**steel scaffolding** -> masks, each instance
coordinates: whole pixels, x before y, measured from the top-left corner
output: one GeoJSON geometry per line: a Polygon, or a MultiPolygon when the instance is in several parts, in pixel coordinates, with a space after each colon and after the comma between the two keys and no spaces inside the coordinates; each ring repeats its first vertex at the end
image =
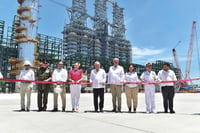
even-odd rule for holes
{"type": "Polygon", "coordinates": [[[39,39],[38,47],[38,51],[39,55],[38,60],[48,60],[49,63],[53,65],[55,65],[60,61],[62,60],[62,41],[63,43],[62,39],[46,35],[42,34],[38,34],[38,41],[39,39]]]}
{"type": "Polygon", "coordinates": [[[5,22],[1,20],[0,21],[0,44],[1,44],[3,40],[4,28],[5,22]]]}
{"type": "Polygon", "coordinates": [[[93,39],[94,35],[93,31],[86,27],[87,15],[85,14],[86,12],[86,0],[73,0],[72,5],[71,15],[71,19],[70,23],[65,25],[63,34],[63,43],[64,49],[63,53],[64,55],[64,59],[66,62],[68,69],[69,67],[69,70],[73,63],[78,62],[79,62],[83,65],[81,66],[85,68],[89,67],[89,60],[91,50],[91,46],[93,42],[93,39]]]}
{"type": "Polygon", "coordinates": [[[64,58],[69,69],[74,62],[79,62],[84,70],[89,70],[93,64],[96,60],[100,61],[104,68],[107,70],[112,61],[113,58],[116,57],[120,58],[121,64],[125,66],[131,62],[131,45],[129,41],[125,39],[125,34],[126,28],[125,30],[124,20],[123,9],[118,6],[117,3],[113,2],[113,24],[109,23],[107,19],[107,4],[108,0],[95,0],[94,6],[95,10],[94,17],[87,14],[86,5],[86,0],[73,0],[71,10],[70,9],[71,17],[70,22],[64,26],[63,38],[64,48],[64,58]],[[94,23],[93,28],[91,29],[87,27],[87,18],[91,19],[94,23]],[[112,30],[112,34],[110,36],[108,30],[109,26],[112,30]]]}
{"type": "Polygon", "coordinates": [[[114,49],[113,55],[116,57],[119,57],[121,61],[126,62],[131,62],[132,60],[131,56],[132,54],[132,48],[130,42],[131,41],[126,40],[125,31],[126,31],[124,21],[124,12],[123,14],[124,8],[120,8],[117,3],[113,5],[113,28],[112,33],[113,37],[112,40],[113,40],[111,44],[112,49],[114,49]]]}

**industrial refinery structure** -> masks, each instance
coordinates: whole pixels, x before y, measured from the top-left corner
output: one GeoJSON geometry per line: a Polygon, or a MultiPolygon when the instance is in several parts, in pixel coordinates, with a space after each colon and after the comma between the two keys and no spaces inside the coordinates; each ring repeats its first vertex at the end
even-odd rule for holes
{"type": "Polygon", "coordinates": [[[93,64],[96,60],[100,61],[103,67],[107,70],[111,64],[114,57],[118,57],[123,65],[124,67],[132,61],[131,57],[132,55],[132,48],[130,42],[126,39],[125,32],[126,31],[124,23],[124,19],[123,8],[119,7],[117,3],[110,0],[95,0],[94,6],[95,11],[94,16],[90,16],[87,12],[86,7],[86,0],[73,0],[72,4],[72,8],[68,10],[71,14],[71,18],[69,23],[65,24],[63,34],[64,59],[66,62],[68,68],[72,66],[72,64],[76,62],[80,62],[84,70],[88,70],[93,64]],[[108,22],[107,15],[107,2],[111,2],[113,9],[113,23],[108,22]],[[87,19],[93,20],[93,28],[87,28],[87,19]],[[110,35],[108,29],[111,29],[111,33],[110,35]]]}
{"type": "MultiPolygon", "coordinates": [[[[78,61],[81,65],[81,69],[83,69],[85,74],[88,74],[92,68],[95,61],[100,61],[103,68],[107,71],[112,64],[112,60],[116,57],[120,59],[120,64],[126,69],[127,65],[132,62],[132,46],[126,38],[125,34],[126,30],[124,22],[124,16],[123,11],[125,10],[116,3],[111,0],[94,0],[94,16],[88,15],[86,8],[86,0],[72,0],[72,7],[67,9],[70,14],[70,21],[64,25],[63,35],[63,39],[42,34],[37,32],[38,26],[38,17],[40,5],[38,4],[39,0],[18,0],[19,7],[16,11],[17,15],[14,17],[12,26],[7,28],[7,34],[5,34],[5,22],[0,20],[0,70],[3,74],[5,78],[16,78],[23,66],[23,60],[30,60],[32,63],[32,68],[37,69],[40,60],[47,59],[53,69],[58,61],[63,60],[67,69],[71,69],[73,64],[78,61]],[[107,13],[107,4],[112,3],[113,13],[113,19],[112,23],[108,22],[107,13]],[[87,19],[89,19],[94,23],[92,28],[87,27],[87,19]]],[[[153,70],[157,73],[161,69],[163,64],[166,61],[157,61],[152,64],[153,70]]],[[[137,72],[139,76],[145,69],[145,65],[134,64],[137,72]]],[[[171,67],[175,72],[178,75],[179,70],[171,63],[171,67]]],[[[9,83],[10,88],[14,88],[14,83],[9,83]]]]}
{"type": "Polygon", "coordinates": [[[46,59],[50,60],[52,64],[59,60],[63,60],[65,63],[67,68],[71,69],[73,63],[78,62],[81,64],[82,69],[86,71],[90,70],[96,60],[100,61],[103,67],[107,70],[112,63],[112,59],[116,57],[120,58],[121,65],[125,67],[132,61],[132,47],[130,43],[126,38],[125,34],[126,30],[125,28],[124,19],[123,8],[119,7],[119,5],[111,0],[94,0],[94,7],[95,11],[94,16],[88,15],[86,8],[86,0],[72,0],[72,6],[67,10],[70,14],[70,21],[64,25],[63,36],[63,40],[52,37],[46,36],[42,34],[37,33],[39,16],[39,8],[41,7],[39,4],[39,0],[17,0],[19,4],[17,11],[17,17],[15,17],[12,28],[12,34],[11,38],[17,50],[16,54],[12,56],[9,56],[9,62],[11,65],[10,75],[18,75],[20,71],[23,67],[23,62],[28,59],[32,64],[32,68],[37,69],[39,64],[39,60],[46,59]],[[107,3],[111,3],[113,10],[113,23],[108,22],[107,15],[107,3]],[[87,27],[87,19],[90,19],[93,23],[92,28],[87,27]]]}

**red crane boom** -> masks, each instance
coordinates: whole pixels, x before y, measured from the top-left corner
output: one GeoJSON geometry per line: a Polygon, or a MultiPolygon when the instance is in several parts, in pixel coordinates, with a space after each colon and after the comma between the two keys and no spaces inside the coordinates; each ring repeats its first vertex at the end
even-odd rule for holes
{"type": "Polygon", "coordinates": [[[185,79],[189,79],[190,77],[190,73],[191,63],[193,50],[194,44],[195,35],[196,29],[196,21],[193,21],[192,27],[192,31],[190,41],[188,52],[187,63],[186,64],[185,79]]]}
{"type": "Polygon", "coordinates": [[[177,69],[178,67],[178,79],[182,80],[183,78],[181,70],[179,63],[178,58],[175,47],[173,50],[172,48],[172,51],[175,63],[176,67],[177,69]]]}

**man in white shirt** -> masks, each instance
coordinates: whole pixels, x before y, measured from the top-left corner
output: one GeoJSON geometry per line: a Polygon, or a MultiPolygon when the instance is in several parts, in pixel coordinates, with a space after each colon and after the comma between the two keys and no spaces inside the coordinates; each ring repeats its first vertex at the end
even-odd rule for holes
{"type": "MultiPolygon", "coordinates": [[[[20,82],[19,85],[20,94],[21,98],[21,111],[25,111],[25,93],[27,96],[27,102],[26,111],[28,112],[30,111],[31,97],[31,92],[33,88],[33,83],[27,82],[20,82]]],[[[19,78],[21,80],[30,80],[34,81],[35,80],[35,76],[33,70],[30,69],[31,63],[29,61],[25,61],[24,64],[24,70],[21,71],[19,78]]]]}
{"type": "MultiPolygon", "coordinates": [[[[144,85],[145,95],[146,111],[146,113],[155,113],[155,85],[153,84],[146,84],[144,85]]],[[[143,82],[155,82],[157,79],[156,73],[153,71],[152,70],[152,65],[149,61],[146,65],[146,71],[142,73],[142,75],[140,77],[143,82]]]]}
{"type": "Polygon", "coordinates": [[[119,65],[119,59],[114,57],[113,62],[114,65],[110,67],[108,74],[108,83],[110,83],[110,87],[112,95],[113,110],[111,111],[116,112],[117,110],[118,108],[118,112],[121,112],[121,102],[122,86],[123,84],[122,83],[124,80],[124,69],[123,67],[119,65]],[[116,101],[118,102],[118,106],[117,108],[116,101]]]}
{"type": "Polygon", "coordinates": [[[3,76],[1,72],[0,73],[0,79],[4,77],[3,76]]]}
{"type": "Polygon", "coordinates": [[[94,83],[93,85],[92,83],[93,90],[94,104],[95,112],[98,112],[98,97],[100,97],[99,108],[100,108],[100,112],[103,112],[104,100],[104,91],[105,85],[104,85],[100,83],[105,83],[106,81],[106,75],[105,70],[101,69],[100,66],[100,62],[96,61],[94,65],[95,67],[96,68],[92,70],[90,76],[90,82],[94,83]]]}
{"type": "MultiPolygon", "coordinates": [[[[66,89],[64,85],[63,83],[62,85],[62,82],[66,82],[68,75],[67,70],[63,68],[63,62],[60,61],[58,64],[58,68],[53,71],[52,77],[52,81],[55,82],[59,82],[55,84],[54,83],[54,88],[57,88],[55,87],[60,86],[61,89],[62,87],[62,92],[60,93],[62,101],[62,112],[65,112],[66,104],[66,89]]],[[[54,92],[54,109],[51,111],[56,112],[58,111],[58,93],[54,92]]]]}
{"type": "MultiPolygon", "coordinates": [[[[168,113],[168,108],[169,106],[170,113],[175,113],[174,109],[173,108],[173,99],[175,94],[174,83],[165,83],[161,84],[161,87],[163,98],[164,112],[167,113],[168,113]]],[[[164,63],[163,66],[163,70],[160,70],[158,74],[158,80],[161,81],[172,81],[177,80],[175,73],[171,70],[170,69],[170,64],[168,63],[164,63]]]]}

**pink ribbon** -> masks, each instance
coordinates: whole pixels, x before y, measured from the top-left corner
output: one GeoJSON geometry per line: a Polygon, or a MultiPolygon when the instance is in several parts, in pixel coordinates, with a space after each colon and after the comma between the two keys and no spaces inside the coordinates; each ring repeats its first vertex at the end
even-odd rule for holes
{"type": "MultiPolygon", "coordinates": [[[[182,82],[186,82],[191,81],[200,80],[200,78],[193,78],[193,79],[177,80],[171,81],[167,81],[151,82],[123,82],[107,83],[93,83],[85,82],[75,83],[77,84],[86,85],[99,84],[103,85],[114,84],[135,84],[139,85],[146,84],[151,85],[158,84],[171,83],[182,82]]],[[[50,84],[62,83],[63,84],[75,84],[71,82],[61,82],[45,81],[38,81],[26,80],[12,79],[8,79],[2,78],[4,79],[0,79],[0,81],[4,81],[19,82],[34,83],[50,84]]],[[[87,81],[86,79],[85,81],[87,81]]]]}

